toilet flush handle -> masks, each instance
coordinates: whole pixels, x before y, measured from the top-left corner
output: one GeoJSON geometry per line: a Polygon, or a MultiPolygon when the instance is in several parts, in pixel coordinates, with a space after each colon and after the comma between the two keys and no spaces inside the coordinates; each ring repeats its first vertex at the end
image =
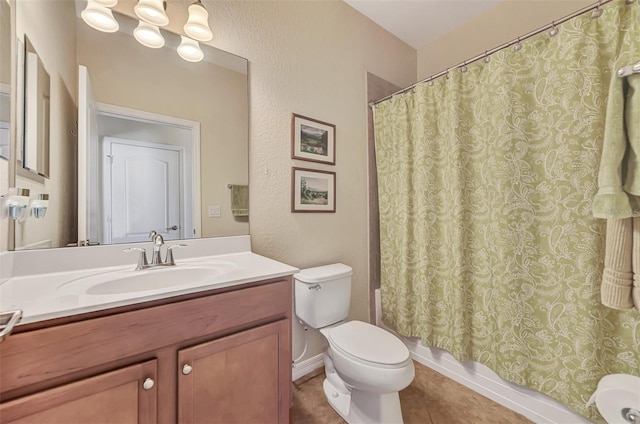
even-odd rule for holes
{"type": "Polygon", "coordinates": [[[316,284],[312,286],[309,286],[308,289],[311,290],[315,290],[317,291],[322,289],[321,285],[320,284],[316,284]]]}

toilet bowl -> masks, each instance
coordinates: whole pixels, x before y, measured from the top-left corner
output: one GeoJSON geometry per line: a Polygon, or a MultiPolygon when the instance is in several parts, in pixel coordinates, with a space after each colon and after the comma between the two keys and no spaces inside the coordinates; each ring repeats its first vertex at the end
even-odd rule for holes
{"type": "Polygon", "coordinates": [[[385,393],[402,390],[410,384],[414,376],[414,367],[407,347],[396,337],[390,333],[376,326],[359,321],[350,321],[334,327],[320,330],[329,344],[329,354],[340,377],[349,386],[376,393],[385,393]]]}
{"type": "Polygon", "coordinates": [[[403,422],[398,392],[408,386],[414,378],[414,366],[407,348],[397,337],[385,330],[361,321],[345,321],[348,313],[352,269],[342,263],[303,270],[294,276],[295,282],[296,314],[305,324],[320,331],[325,342],[324,358],[326,378],[323,384],[324,393],[330,405],[350,424],[363,423],[371,424],[403,422]]]}

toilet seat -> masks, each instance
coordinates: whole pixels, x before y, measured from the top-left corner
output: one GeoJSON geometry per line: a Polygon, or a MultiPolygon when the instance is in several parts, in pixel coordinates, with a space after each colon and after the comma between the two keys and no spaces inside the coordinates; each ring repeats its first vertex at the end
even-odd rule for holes
{"type": "Polygon", "coordinates": [[[376,366],[384,368],[395,368],[405,366],[410,357],[409,350],[396,336],[376,326],[360,321],[350,321],[332,328],[327,333],[327,338],[332,348],[353,361],[372,366],[376,366]]]}

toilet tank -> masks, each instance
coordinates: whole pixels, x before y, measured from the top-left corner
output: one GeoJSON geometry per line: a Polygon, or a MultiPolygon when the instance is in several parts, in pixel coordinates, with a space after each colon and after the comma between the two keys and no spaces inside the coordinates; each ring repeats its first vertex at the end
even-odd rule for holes
{"type": "Polygon", "coordinates": [[[305,269],[294,275],[295,287],[295,303],[296,315],[308,326],[318,329],[341,321],[347,318],[350,304],[352,267],[339,263],[329,265],[305,269]]]}

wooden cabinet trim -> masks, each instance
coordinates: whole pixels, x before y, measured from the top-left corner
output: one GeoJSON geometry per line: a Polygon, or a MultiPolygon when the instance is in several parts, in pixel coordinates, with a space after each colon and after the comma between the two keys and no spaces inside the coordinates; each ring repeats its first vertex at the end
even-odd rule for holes
{"type": "Polygon", "coordinates": [[[271,319],[288,318],[291,313],[291,276],[277,282],[145,309],[23,333],[14,334],[0,344],[0,387],[3,394],[19,388],[79,372],[83,370],[146,352],[150,352],[172,344],[177,344],[201,337],[215,334],[271,319]],[[128,334],[126,341],[121,338],[128,334]]]}

